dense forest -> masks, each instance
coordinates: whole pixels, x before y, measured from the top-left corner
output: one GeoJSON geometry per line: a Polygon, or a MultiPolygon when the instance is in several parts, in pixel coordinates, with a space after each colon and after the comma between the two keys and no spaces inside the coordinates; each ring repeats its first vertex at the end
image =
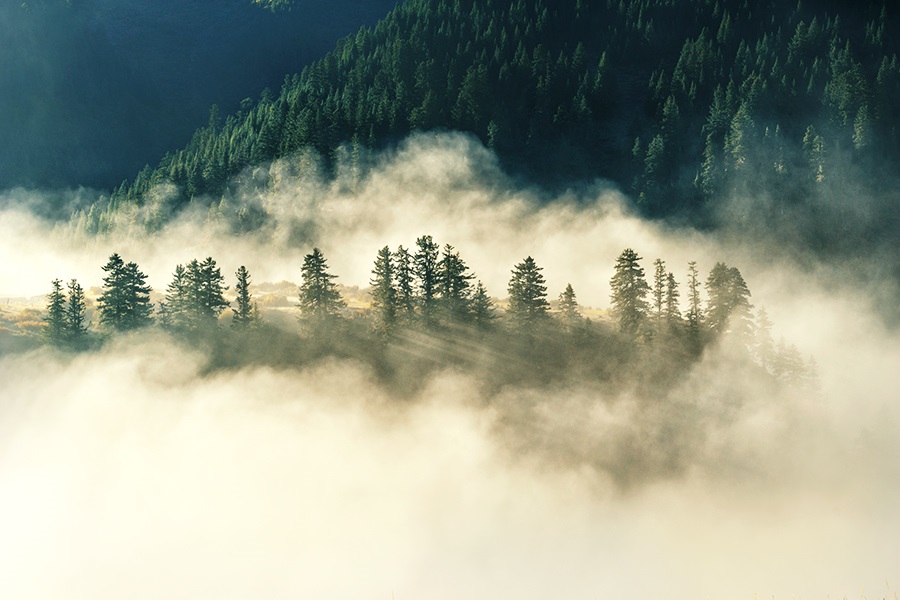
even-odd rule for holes
{"type": "MultiPolygon", "coordinates": [[[[228,192],[234,177],[246,168],[313,147],[330,164],[340,156],[358,157],[360,148],[384,148],[414,130],[454,129],[471,132],[497,152],[507,169],[548,186],[602,177],[622,184],[649,217],[683,216],[699,224],[708,221],[710,210],[732,194],[766,195],[771,218],[793,218],[795,205],[807,211],[835,196],[885,189],[898,155],[900,61],[897,57],[896,8],[892,4],[718,0],[524,1],[410,0],[398,6],[374,28],[363,27],[319,61],[286,78],[279,93],[266,92],[224,119],[213,106],[207,126],[197,130],[188,146],[170,153],[74,219],[93,232],[109,226],[108,214],[127,204],[143,204],[155,185],[172,182],[178,187],[156,212],[167,216],[194,199],[210,203],[228,192]]],[[[847,237],[845,216],[838,210],[805,241],[825,247],[847,237]]],[[[876,218],[871,223],[890,228],[896,224],[876,218]]]]}
{"type": "Polygon", "coordinates": [[[212,368],[231,368],[259,364],[293,368],[328,358],[351,359],[370,366],[387,383],[405,388],[423,383],[432,371],[459,367],[479,376],[489,388],[512,383],[542,386],[574,379],[660,395],[688,375],[710,345],[726,350],[739,368],[777,384],[815,386],[815,363],[805,361],[793,345],[772,340],[772,323],[763,307],[754,311],[748,286],[738,269],[717,261],[703,282],[694,261],[687,265],[684,287],[662,259],[655,259],[649,278],[636,251],[627,248],[618,256],[611,281],[611,308],[590,318],[584,316],[571,283],[551,301],[541,268],[530,255],[514,266],[503,303],[493,299],[453,246],[439,244],[430,236],[420,236],[414,248],[378,249],[365,301],[350,309],[322,252],[317,247],[304,257],[292,312],[297,321],[293,327],[282,318],[270,322],[254,297],[249,270],[242,265],[235,274],[233,294],[226,299],[227,283],[213,257],[176,266],[170,285],[155,304],[140,266],[114,253],[104,267],[103,286],[90,309],[78,280],[52,282],[40,334],[46,342],[65,351],[78,352],[98,348],[107,339],[143,329],[161,329],[209,354],[212,368]]]}

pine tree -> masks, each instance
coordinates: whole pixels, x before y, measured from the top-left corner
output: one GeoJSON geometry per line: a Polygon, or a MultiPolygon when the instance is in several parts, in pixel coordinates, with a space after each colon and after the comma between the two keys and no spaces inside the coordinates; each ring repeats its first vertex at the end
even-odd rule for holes
{"type": "Polygon", "coordinates": [[[418,250],[414,256],[414,271],[416,276],[423,321],[428,325],[433,321],[438,282],[436,271],[437,267],[439,247],[433,240],[431,236],[421,236],[416,242],[418,250]]]}
{"type": "Polygon", "coordinates": [[[146,283],[146,276],[134,262],[125,263],[118,254],[113,253],[103,269],[107,274],[103,279],[103,290],[98,300],[100,323],[111,329],[119,331],[128,331],[149,325],[152,320],[152,305],[149,298],[151,288],[146,283]]]}
{"type": "Polygon", "coordinates": [[[240,330],[246,330],[255,326],[258,321],[258,310],[250,292],[250,275],[246,267],[242,265],[238,269],[235,274],[237,281],[235,288],[236,300],[236,307],[232,309],[233,311],[232,327],[240,330]]]}
{"type": "Polygon", "coordinates": [[[396,301],[398,318],[403,321],[410,321],[415,316],[415,293],[414,282],[413,259],[408,250],[401,245],[393,255],[396,301]]]}
{"type": "Polygon", "coordinates": [[[681,322],[681,314],[679,304],[680,293],[673,273],[669,272],[666,277],[666,291],[663,318],[669,330],[672,331],[676,329],[681,322]]]}
{"type": "Polygon", "coordinates": [[[688,311],[686,316],[689,330],[694,337],[698,336],[701,328],[703,316],[700,293],[700,285],[699,274],[696,261],[691,261],[688,265],[689,269],[688,276],[688,311]]]}
{"type": "Polygon", "coordinates": [[[571,284],[567,284],[566,288],[559,296],[559,318],[566,329],[571,329],[578,325],[582,319],[574,290],[571,284]]]}
{"type": "Polygon", "coordinates": [[[66,310],[67,306],[65,293],[63,292],[61,279],[54,279],[51,284],[51,291],[47,298],[47,314],[44,320],[45,324],[44,335],[48,342],[55,345],[61,345],[67,340],[66,315],[66,310]]]}
{"type": "Polygon", "coordinates": [[[338,319],[345,304],[342,299],[336,285],[333,281],[337,276],[329,273],[326,260],[318,248],[314,248],[312,252],[306,255],[301,270],[302,282],[299,289],[299,305],[302,319],[308,324],[318,326],[326,326],[338,319]]]}
{"type": "Polygon", "coordinates": [[[658,258],[654,262],[654,277],[652,290],[653,308],[653,316],[658,326],[663,319],[666,290],[666,276],[667,274],[664,261],[658,258]]]}
{"type": "Polygon", "coordinates": [[[441,313],[445,319],[463,321],[468,317],[470,305],[469,281],[475,277],[468,271],[468,267],[451,245],[446,244],[436,268],[438,295],[441,313]]]}
{"type": "Polygon", "coordinates": [[[749,302],[750,292],[742,276],[737,268],[730,267],[719,261],[714,266],[709,275],[706,283],[708,294],[707,326],[714,332],[722,334],[730,331],[742,336],[746,336],[752,333],[752,317],[750,313],[752,306],[749,302]]]}
{"type": "Polygon", "coordinates": [[[545,281],[541,272],[542,268],[538,267],[532,257],[528,256],[525,260],[515,266],[508,286],[509,300],[509,307],[508,314],[513,328],[522,331],[547,318],[549,309],[545,281]]]}
{"type": "Polygon", "coordinates": [[[180,329],[190,327],[192,323],[191,298],[190,282],[185,267],[179,263],[175,269],[173,278],[166,290],[165,301],[160,304],[160,320],[166,328],[180,329]]]}
{"type": "Polygon", "coordinates": [[[372,272],[373,277],[370,281],[372,301],[372,305],[375,315],[377,329],[383,333],[388,333],[394,326],[398,311],[397,294],[394,286],[395,282],[394,268],[391,251],[387,245],[378,251],[374,267],[372,272]]]}
{"type": "Polygon", "coordinates": [[[194,260],[188,266],[187,272],[190,289],[190,296],[193,303],[192,309],[197,323],[208,325],[215,324],[219,316],[230,304],[223,296],[228,287],[224,285],[225,279],[213,258],[209,256],[201,262],[194,260]]]}
{"type": "Polygon", "coordinates": [[[101,268],[108,274],[103,279],[103,291],[98,299],[99,319],[100,323],[114,329],[124,329],[123,324],[126,318],[127,306],[125,295],[125,264],[119,254],[115,253],[110,256],[108,263],[101,268]]]}
{"type": "Polygon", "coordinates": [[[66,314],[65,333],[67,342],[74,347],[80,347],[85,342],[87,334],[86,313],[86,305],[84,292],[82,287],[75,278],[68,283],[68,301],[66,305],[66,314]]]}
{"type": "Polygon", "coordinates": [[[147,277],[134,262],[128,262],[124,268],[125,293],[126,305],[126,317],[123,322],[125,330],[132,330],[148,326],[152,321],[153,306],[150,300],[150,293],[153,289],[145,283],[147,277]]]}
{"type": "Polygon", "coordinates": [[[636,335],[646,320],[649,308],[646,297],[650,289],[646,281],[643,268],[638,264],[641,259],[634,250],[627,248],[621,253],[616,262],[614,275],[610,280],[611,294],[611,314],[618,324],[620,331],[630,335],[636,335]]]}
{"type": "Polygon", "coordinates": [[[481,281],[478,281],[472,296],[471,305],[471,321],[474,326],[480,329],[487,329],[496,318],[495,307],[484,286],[481,281]]]}

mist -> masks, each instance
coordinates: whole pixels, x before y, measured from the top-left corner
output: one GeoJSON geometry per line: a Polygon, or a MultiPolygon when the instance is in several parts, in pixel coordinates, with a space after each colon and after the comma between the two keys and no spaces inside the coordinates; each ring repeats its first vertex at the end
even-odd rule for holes
{"type": "Polygon", "coordinates": [[[334,180],[321,176],[309,154],[245,174],[217,211],[186,211],[152,234],[124,223],[100,237],[34,216],[41,195],[18,196],[0,219],[0,299],[46,294],[51,278],[78,278],[85,287],[100,285],[101,266],[112,251],[139,264],[156,290],[164,289],[176,264],[209,254],[229,273],[245,263],[257,282],[298,281],[301,258],[316,244],[343,285],[366,287],[377,248],[411,244],[423,233],[455,246],[493,296],[503,299],[512,266],[530,254],[544,270],[551,299],[570,282],[595,319],[604,319],[614,259],[625,246],[639,250],[645,269],[659,256],[683,283],[690,259],[705,273],[719,259],[741,268],[756,306],[765,306],[781,335],[819,364],[818,390],[774,384],[743,367],[726,344],[712,345],[671,390],[611,389],[582,374],[549,386],[517,382],[487,386],[482,375],[447,366],[401,397],[364,362],[331,358],[295,366],[214,369],[206,352],[154,330],[113,339],[94,352],[71,355],[46,348],[0,357],[0,596],[43,598],[265,597],[400,598],[896,597],[900,551],[900,445],[895,370],[900,361],[900,333],[886,325],[875,301],[891,283],[844,277],[848,267],[780,251],[753,229],[726,238],[640,219],[612,184],[600,181],[553,198],[504,176],[490,152],[466,136],[414,136],[394,152],[373,156],[359,174],[346,164],[334,180]],[[258,208],[266,217],[256,230],[236,237],[231,216],[242,207],[258,208]]]}

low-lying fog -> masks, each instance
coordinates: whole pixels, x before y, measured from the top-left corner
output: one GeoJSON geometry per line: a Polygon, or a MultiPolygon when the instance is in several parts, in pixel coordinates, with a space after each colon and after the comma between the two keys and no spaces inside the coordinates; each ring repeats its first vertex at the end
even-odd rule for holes
{"type": "Polygon", "coordinates": [[[804,256],[802,265],[753,234],[728,238],[641,221],[608,185],[576,190],[552,203],[502,176],[490,154],[462,136],[413,137],[400,151],[384,157],[358,182],[323,183],[298,161],[274,164],[268,191],[239,194],[233,202],[253,202],[273,217],[259,232],[238,238],[225,234],[224,219],[189,213],[151,238],[126,229],[90,240],[66,227],[51,227],[27,212],[40,193],[6,192],[0,217],[0,310],[15,310],[4,299],[45,294],[53,277],[99,286],[105,261],[112,251],[138,263],[156,290],[164,290],[176,264],[212,255],[229,277],[244,263],[256,282],[298,281],[301,257],[317,244],[342,284],[366,287],[377,248],[411,244],[423,233],[454,246],[495,297],[504,298],[511,268],[529,254],[543,267],[552,299],[571,282],[582,305],[605,309],[614,260],[624,247],[636,248],[648,273],[659,256],[684,284],[688,261],[697,260],[703,277],[718,260],[740,268],[754,297],[775,321],[774,331],[818,363],[819,392],[767,385],[731,368],[728,352],[711,349],[665,400],[606,395],[589,381],[570,380],[552,391],[510,385],[488,393],[471,375],[450,370],[435,374],[410,397],[398,399],[361,365],[337,359],[302,368],[208,371],[204,356],[153,330],[113,341],[97,351],[72,356],[45,349],[0,358],[0,598],[430,598],[896,598],[900,580],[900,429],[897,393],[900,334],[884,326],[871,301],[889,285],[845,277],[845,265],[824,265],[804,256]]]}

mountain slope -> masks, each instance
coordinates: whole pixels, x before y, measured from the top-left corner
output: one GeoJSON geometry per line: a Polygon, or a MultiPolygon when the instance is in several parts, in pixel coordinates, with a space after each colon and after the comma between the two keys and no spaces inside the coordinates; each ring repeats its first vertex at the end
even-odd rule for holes
{"type": "MultiPolygon", "coordinates": [[[[840,182],[883,182],[898,155],[900,63],[897,58],[897,11],[891,4],[846,7],[839,3],[785,5],[781,2],[630,0],[589,3],[581,1],[408,0],[376,25],[340,41],[333,52],[286,81],[278,96],[267,95],[220,123],[215,115],[184,149],[168,154],[156,169],[143,171],[132,185],[118,188],[107,206],[138,202],[156,183],[174,181],[181,193],[170,203],[175,207],[195,197],[217,197],[226,191],[228,179],[243,169],[312,146],[329,160],[342,142],[381,147],[416,129],[452,128],[472,132],[498,153],[508,168],[545,183],[606,177],[630,190],[648,215],[710,220],[710,208],[737,194],[772,196],[771,215],[784,214],[823,194],[838,198],[848,190],[840,182]]],[[[842,208],[804,235],[823,248],[836,240],[819,236],[847,220],[842,208]]],[[[894,218],[866,222],[896,227],[894,218]]],[[[93,227],[103,227],[97,210],[93,227]]]]}

